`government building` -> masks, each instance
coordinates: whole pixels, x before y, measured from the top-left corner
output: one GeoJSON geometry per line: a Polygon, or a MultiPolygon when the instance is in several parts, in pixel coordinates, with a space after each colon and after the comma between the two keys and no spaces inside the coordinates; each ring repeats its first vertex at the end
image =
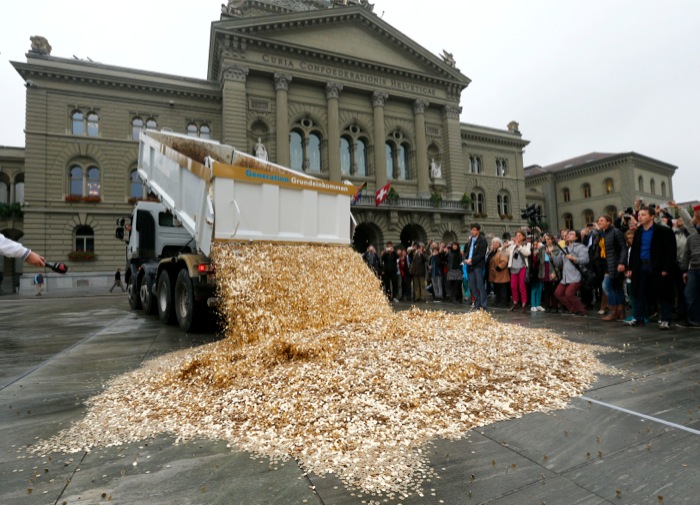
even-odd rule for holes
{"type": "MultiPolygon", "coordinates": [[[[448,51],[436,56],[381,19],[366,0],[231,0],[221,6],[220,19],[211,25],[207,78],[196,79],[53,55],[49,40],[34,36],[24,62],[11,62],[26,85],[25,148],[0,147],[0,232],[69,267],[68,276],[48,276],[48,290],[109,286],[115,269],[125,265],[124,244],[115,238],[115,221],[129,216],[135,201],[149,197],[137,175],[138,135],[144,129],[168,130],[226,143],[251,154],[262,144],[271,161],[329,181],[349,181],[357,187],[367,181],[367,189],[352,210],[356,224],[352,245],[363,252],[371,243],[380,249],[387,240],[405,244],[432,239],[465,242],[470,222],[480,222],[485,231],[499,235],[523,224],[520,209],[532,202],[542,207],[543,214],[567,221],[561,210],[578,226],[589,207],[596,213],[604,210],[577,201],[578,176],[587,170],[585,163],[574,171],[523,167],[524,140],[515,121],[500,128],[460,122],[460,97],[471,82],[448,51]],[[376,207],[373,193],[391,180],[388,200],[376,207]],[[567,180],[570,202],[563,194],[567,180]]],[[[18,261],[2,258],[3,290],[29,289],[34,269],[18,261]]],[[[647,159],[641,169],[665,174],[655,180],[659,191],[672,191],[667,165],[650,167],[647,159]]],[[[596,176],[590,180],[590,198],[606,197],[607,185],[596,176]]],[[[613,177],[613,190],[629,189],[630,178],[613,177]]]]}

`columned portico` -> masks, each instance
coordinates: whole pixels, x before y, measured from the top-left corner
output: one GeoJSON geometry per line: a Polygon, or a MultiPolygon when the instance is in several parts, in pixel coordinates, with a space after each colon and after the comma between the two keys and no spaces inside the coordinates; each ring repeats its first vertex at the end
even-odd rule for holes
{"type": "Polygon", "coordinates": [[[329,176],[331,181],[340,182],[341,178],[340,155],[340,140],[339,117],[339,95],[343,88],[342,84],[331,82],[326,83],[326,91],[328,118],[328,130],[329,176]]]}
{"type": "Polygon", "coordinates": [[[416,139],[416,154],[415,159],[418,187],[418,198],[424,198],[430,196],[429,187],[429,169],[427,157],[427,144],[425,122],[425,110],[428,106],[429,102],[425,100],[416,100],[414,103],[414,112],[416,139]]]}
{"type": "Polygon", "coordinates": [[[274,76],[276,95],[276,137],[277,163],[284,166],[290,166],[290,161],[289,129],[288,108],[288,93],[289,85],[292,80],[290,75],[275,73],[274,76]]]}
{"type": "Polygon", "coordinates": [[[374,123],[374,146],[375,168],[375,179],[377,188],[385,185],[387,181],[385,144],[386,132],[385,128],[384,111],[385,102],[388,97],[388,93],[379,91],[375,91],[372,96],[373,113],[374,123]]]}

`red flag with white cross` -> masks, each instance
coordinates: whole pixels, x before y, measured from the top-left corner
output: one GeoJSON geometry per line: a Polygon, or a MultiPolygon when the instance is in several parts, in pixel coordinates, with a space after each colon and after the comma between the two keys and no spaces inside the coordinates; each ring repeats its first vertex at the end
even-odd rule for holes
{"type": "Polygon", "coordinates": [[[389,189],[391,185],[391,181],[388,182],[377,191],[376,190],[375,199],[375,205],[378,206],[386,199],[389,192],[389,189]]]}

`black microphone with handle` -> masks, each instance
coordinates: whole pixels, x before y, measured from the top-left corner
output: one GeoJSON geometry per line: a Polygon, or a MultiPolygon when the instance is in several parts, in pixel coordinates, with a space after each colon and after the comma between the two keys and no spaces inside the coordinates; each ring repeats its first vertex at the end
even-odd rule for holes
{"type": "Polygon", "coordinates": [[[68,272],[68,267],[63,263],[57,262],[53,262],[46,261],[45,266],[49,268],[55,272],[60,274],[64,274],[68,272]]]}

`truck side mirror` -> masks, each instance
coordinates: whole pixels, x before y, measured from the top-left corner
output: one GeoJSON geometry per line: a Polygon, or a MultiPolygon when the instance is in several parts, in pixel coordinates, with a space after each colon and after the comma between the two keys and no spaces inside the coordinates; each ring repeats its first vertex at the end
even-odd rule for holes
{"type": "Polygon", "coordinates": [[[117,227],[115,231],[115,235],[116,239],[123,240],[124,238],[124,228],[122,227],[117,227]]]}

